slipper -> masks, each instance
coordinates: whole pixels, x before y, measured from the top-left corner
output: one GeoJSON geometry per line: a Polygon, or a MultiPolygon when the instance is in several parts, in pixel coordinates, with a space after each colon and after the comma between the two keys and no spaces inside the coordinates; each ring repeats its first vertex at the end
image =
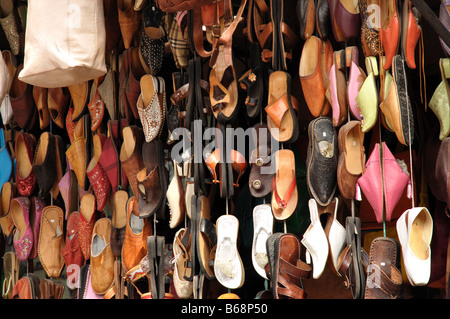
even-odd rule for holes
{"type": "Polygon", "coordinates": [[[208,280],[215,279],[214,268],[214,253],[217,243],[216,228],[210,219],[210,206],[208,198],[202,195],[197,198],[197,217],[200,219],[195,219],[198,232],[196,238],[196,246],[198,258],[202,272],[208,280]]]}
{"type": "Polygon", "coordinates": [[[191,213],[189,231],[190,229],[189,236],[184,236],[182,241],[188,253],[186,257],[185,268],[185,273],[183,278],[188,281],[193,281],[198,272],[197,248],[196,249],[198,232],[197,233],[198,224],[197,197],[194,193],[190,199],[191,213]]]}
{"type": "Polygon", "coordinates": [[[274,155],[275,157],[276,173],[273,177],[272,182],[272,198],[271,203],[274,217],[278,220],[286,220],[293,214],[297,206],[298,197],[295,170],[295,160],[294,153],[290,150],[286,149],[284,150],[278,150],[274,155]]]}
{"type": "Polygon", "coordinates": [[[303,289],[302,279],[307,279],[310,275],[311,267],[300,259],[301,253],[301,245],[297,236],[289,233],[274,233],[268,239],[266,244],[269,262],[269,267],[266,267],[266,272],[270,280],[272,294],[274,299],[305,299],[306,293],[303,289]]]}
{"type": "Polygon", "coordinates": [[[214,272],[217,280],[224,286],[230,289],[236,289],[242,287],[245,279],[245,272],[243,264],[237,248],[237,241],[239,226],[239,221],[234,215],[222,215],[216,220],[217,236],[217,246],[214,263],[214,272]]]}
{"type": "Polygon", "coordinates": [[[377,121],[379,96],[377,87],[376,78],[379,74],[378,67],[377,58],[373,56],[365,57],[365,63],[367,72],[367,76],[362,84],[358,93],[355,99],[357,105],[358,113],[354,112],[354,110],[351,106],[350,109],[355,118],[361,121],[362,132],[364,133],[372,129],[376,122],[377,121]]]}
{"type": "Polygon", "coordinates": [[[6,252],[3,257],[3,272],[4,270],[3,278],[4,276],[2,287],[2,299],[11,299],[13,290],[19,278],[19,266],[20,264],[14,252],[6,252]]]}
{"type": "Polygon", "coordinates": [[[185,214],[185,201],[184,199],[185,195],[182,180],[179,175],[178,170],[177,163],[173,160],[173,176],[168,186],[166,194],[168,206],[169,206],[170,213],[169,228],[173,229],[180,225],[180,223],[184,220],[185,214]]]}
{"type": "Polygon", "coordinates": [[[267,125],[273,137],[280,142],[292,143],[297,140],[299,132],[298,122],[293,103],[295,101],[291,96],[291,77],[289,73],[282,71],[275,71],[269,75],[269,85],[268,90],[269,94],[268,99],[268,105],[265,109],[267,116],[267,125]]]}
{"type": "Polygon", "coordinates": [[[346,66],[349,71],[348,73],[349,75],[346,92],[347,96],[348,104],[349,109],[353,116],[355,116],[359,120],[361,119],[359,115],[356,98],[357,97],[361,87],[366,78],[365,73],[359,65],[359,54],[358,47],[354,46],[350,46],[345,49],[346,62],[346,66]]]}
{"type": "Polygon", "coordinates": [[[400,246],[396,239],[385,237],[377,237],[371,243],[370,248],[369,261],[367,273],[367,278],[364,299],[399,299],[402,293],[403,283],[402,274],[400,270],[400,246]]]}
{"type": "Polygon", "coordinates": [[[439,62],[440,69],[441,73],[441,81],[434,92],[430,101],[429,106],[437,118],[439,123],[440,130],[439,139],[443,140],[450,135],[450,116],[447,115],[450,113],[450,86],[449,82],[450,74],[450,58],[441,58],[439,62]]]}
{"type": "Polygon", "coordinates": [[[267,251],[266,244],[267,239],[272,235],[273,227],[273,217],[270,205],[266,204],[254,206],[253,213],[253,227],[254,235],[253,233],[252,254],[252,263],[254,268],[261,277],[268,279],[267,275],[265,271],[265,267],[268,263],[267,251]]]}
{"type": "Polygon", "coordinates": [[[330,70],[329,81],[329,90],[326,95],[331,105],[332,110],[332,114],[333,126],[337,127],[343,124],[347,120],[348,116],[348,109],[346,93],[347,91],[347,85],[345,77],[345,50],[334,51],[333,58],[333,64],[330,70]]]}
{"type": "Polygon", "coordinates": [[[193,291],[193,283],[184,279],[186,268],[185,269],[186,257],[188,252],[183,242],[184,238],[188,236],[189,230],[184,228],[180,228],[176,233],[174,237],[173,246],[173,252],[174,256],[171,262],[173,265],[174,272],[173,273],[173,281],[175,290],[178,297],[183,299],[187,299],[192,297],[193,291]]]}
{"type": "Polygon", "coordinates": [[[317,1],[311,0],[304,1],[297,1],[296,11],[299,24],[300,28],[300,35],[303,40],[306,40],[313,35],[316,25],[316,13],[315,2],[317,1]]]}

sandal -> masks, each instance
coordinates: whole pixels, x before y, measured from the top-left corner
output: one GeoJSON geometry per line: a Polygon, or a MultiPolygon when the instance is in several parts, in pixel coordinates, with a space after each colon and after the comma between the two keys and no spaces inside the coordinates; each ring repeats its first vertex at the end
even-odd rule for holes
{"type": "Polygon", "coordinates": [[[249,189],[252,196],[258,198],[264,197],[271,192],[271,184],[273,176],[273,172],[269,173],[271,169],[271,137],[265,124],[261,124],[254,127],[254,136],[253,134],[255,148],[252,150],[249,161],[250,161],[251,167],[249,178],[249,189]]]}
{"type": "Polygon", "coordinates": [[[266,243],[269,263],[266,267],[266,272],[270,282],[272,293],[274,299],[305,299],[306,293],[303,289],[302,279],[306,279],[310,277],[311,267],[300,259],[301,251],[301,245],[299,240],[296,235],[287,233],[275,233],[269,237],[266,243]]]}
{"type": "Polygon", "coordinates": [[[196,239],[197,241],[196,246],[198,258],[201,270],[207,279],[211,280],[215,279],[214,268],[214,254],[217,242],[216,232],[216,228],[210,219],[210,206],[208,198],[202,195],[197,198],[197,210],[200,214],[195,216],[195,220],[198,231],[196,239]],[[196,220],[198,216],[200,220],[196,220]]]}
{"type": "Polygon", "coordinates": [[[254,268],[261,277],[268,279],[267,275],[265,271],[265,267],[268,263],[268,260],[266,244],[267,239],[272,235],[273,229],[273,217],[270,205],[266,204],[254,206],[253,213],[253,230],[254,232],[252,244],[252,263],[254,268]]]}
{"type": "Polygon", "coordinates": [[[237,242],[239,226],[239,221],[234,215],[221,215],[217,220],[216,224],[217,230],[217,247],[214,262],[214,272],[217,280],[224,286],[230,289],[237,289],[243,286],[245,278],[245,272],[243,264],[237,248],[237,242]]]}
{"type": "Polygon", "coordinates": [[[399,244],[395,239],[384,237],[378,237],[373,240],[370,246],[369,262],[367,266],[367,279],[365,289],[364,299],[397,299],[401,297],[403,283],[402,274],[400,270],[400,248],[399,244]]]}
{"type": "Polygon", "coordinates": [[[295,158],[292,150],[279,150],[274,154],[276,169],[276,173],[273,177],[272,182],[272,198],[271,203],[274,217],[278,220],[286,220],[293,214],[297,206],[298,197],[295,170],[295,158]]]}
{"type": "Polygon", "coordinates": [[[188,231],[183,237],[182,242],[185,248],[187,253],[185,256],[185,272],[182,279],[192,282],[194,278],[198,272],[197,268],[198,264],[196,253],[197,249],[196,247],[197,239],[197,229],[198,225],[197,220],[198,219],[197,214],[197,195],[192,195],[190,199],[191,211],[190,222],[190,226],[188,227],[188,231]]]}
{"type": "Polygon", "coordinates": [[[174,256],[171,261],[174,270],[173,275],[173,279],[174,287],[178,297],[183,299],[187,299],[192,297],[193,293],[193,283],[184,279],[185,274],[186,270],[186,257],[188,256],[188,252],[187,248],[184,244],[185,238],[189,237],[189,229],[185,228],[180,228],[176,233],[174,237],[173,248],[173,252],[174,256]]]}
{"type": "Polygon", "coordinates": [[[267,116],[267,125],[274,139],[280,142],[292,143],[297,140],[299,132],[298,122],[296,114],[294,110],[296,107],[293,102],[296,100],[291,97],[291,77],[288,72],[280,71],[275,71],[269,75],[269,89],[268,105],[265,109],[267,116]]]}

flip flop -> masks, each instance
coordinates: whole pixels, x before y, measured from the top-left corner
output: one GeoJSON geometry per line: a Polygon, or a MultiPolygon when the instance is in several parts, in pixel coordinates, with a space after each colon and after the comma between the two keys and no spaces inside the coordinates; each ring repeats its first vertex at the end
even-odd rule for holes
{"type": "Polygon", "coordinates": [[[297,140],[299,132],[297,116],[294,110],[294,104],[295,100],[291,97],[291,77],[289,73],[282,71],[275,71],[270,74],[269,79],[269,88],[268,105],[265,109],[267,116],[267,125],[273,137],[280,142],[292,143],[297,140]]]}
{"type": "Polygon", "coordinates": [[[294,153],[290,150],[287,149],[283,150],[279,150],[274,154],[275,158],[276,172],[272,180],[272,198],[271,203],[274,217],[278,220],[286,220],[293,214],[296,209],[298,198],[295,169],[295,160],[294,153]]]}
{"type": "Polygon", "coordinates": [[[221,215],[217,220],[216,224],[217,232],[217,246],[214,263],[214,272],[217,280],[224,286],[230,289],[236,289],[242,287],[245,279],[245,272],[243,264],[237,248],[237,241],[239,226],[239,221],[234,215],[221,215]]]}
{"type": "Polygon", "coordinates": [[[273,227],[273,217],[270,205],[266,204],[254,206],[253,213],[253,230],[254,230],[252,246],[252,263],[254,268],[261,277],[268,279],[267,275],[265,271],[265,267],[268,263],[268,260],[266,244],[267,239],[272,235],[273,227]]]}

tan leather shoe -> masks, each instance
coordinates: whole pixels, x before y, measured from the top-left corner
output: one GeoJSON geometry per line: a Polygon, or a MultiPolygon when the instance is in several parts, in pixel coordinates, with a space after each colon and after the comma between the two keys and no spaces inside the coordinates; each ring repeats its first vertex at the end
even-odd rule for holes
{"type": "Polygon", "coordinates": [[[90,259],[91,240],[92,236],[93,228],[97,219],[96,200],[95,195],[88,193],[81,198],[80,205],[79,233],[79,239],[82,252],[86,260],[90,259]]]}
{"type": "Polygon", "coordinates": [[[128,200],[127,207],[127,222],[124,241],[122,248],[122,262],[125,272],[139,264],[143,257],[147,255],[147,237],[152,235],[151,223],[147,219],[139,219],[139,205],[137,196],[133,196],[128,200]]]}
{"type": "Polygon", "coordinates": [[[86,143],[84,137],[79,137],[74,140],[69,148],[66,152],[67,159],[71,165],[74,172],[77,178],[80,189],[84,189],[86,177],[86,149],[85,145],[86,143]]]}
{"type": "Polygon", "coordinates": [[[14,227],[10,212],[10,207],[11,201],[15,196],[16,192],[15,183],[7,182],[2,185],[1,191],[0,208],[0,226],[3,233],[8,237],[12,231],[14,227]]]}
{"type": "Polygon", "coordinates": [[[120,159],[122,166],[122,168],[126,175],[134,195],[138,196],[139,192],[138,189],[136,176],[138,172],[144,168],[144,165],[142,157],[142,147],[144,139],[144,135],[142,129],[136,126],[128,126],[123,129],[123,141],[120,152],[120,159]]]}
{"type": "Polygon", "coordinates": [[[64,260],[60,250],[64,247],[63,227],[64,219],[64,214],[61,208],[57,206],[48,206],[43,209],[41,219],[38,247],[38,256],[48,277],[59,278],[64,265],[64,260]]]}
{"type": "Polygon", "coordinates": [[[95,223],[92,236],[91,247],[90,267],[91,275],[91,284],[93,289],[96,293],[101,295],[105,294],[114,283],[114,262],[115,258],[112,252],[110,243],[111,229],[111,220],[108,218],[101,218],[95,223]]]}

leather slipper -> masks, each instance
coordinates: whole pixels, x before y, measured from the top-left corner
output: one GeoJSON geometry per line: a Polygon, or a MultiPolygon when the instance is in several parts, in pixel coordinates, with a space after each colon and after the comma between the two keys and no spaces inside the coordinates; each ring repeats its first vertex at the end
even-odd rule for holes
{"type": "Polygon", "coordinates": [[[293,143],[298,137],[299,131],[297,117],[294,110],[293,100],[291,96],[291,77],[289,73],[282,71],[275,71],[269,75],[269,85],[268,89],[269,93],[268,100],[268,105],[265,109],[267,116],[267,125],[273,137],[280,142],[293,143]]]}
{"type": "Polygon", "coordinates": [[[272,198],[271,203],[274,217],[278,220],[286,220],[293,214],[297,206],[298,197],[295,170],[295,159],[294,154],[291,150],[286,149],[282,150],[278,150],[274,155],[276,168],[276,172],[272,180],[272,198]]]}
{"type": "Polygon", "coordinates": [[[180,223],[184,220],[185,216],[185,193],[183,187],[183,183],[178,171],[178,167],[177,163],[173,160],[173,175],[171,180],[168,186],[166,194],[167,199],[167,203],[169,207],[170,213],[169,228],[173,229],[180,225],[180,223]]]}

